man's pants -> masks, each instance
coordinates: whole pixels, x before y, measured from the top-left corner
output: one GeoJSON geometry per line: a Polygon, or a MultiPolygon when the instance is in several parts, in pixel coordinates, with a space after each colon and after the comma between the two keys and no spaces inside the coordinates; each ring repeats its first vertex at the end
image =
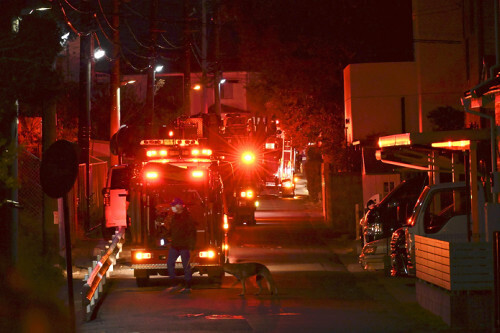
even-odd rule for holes
{"type": "Polygon", "coordinates": [[[170,247],[167,263],[168,274],[170,279],[174,279],[176,275],[175,274],[175,263],[180,254],[181,259],[184,270],[184,278],[186,283],[186,287],[189,288],[191,287],[192,274],[190,265],[189,260],[190,262],[190,251],[187,249],[177,249],[170,247]]]}

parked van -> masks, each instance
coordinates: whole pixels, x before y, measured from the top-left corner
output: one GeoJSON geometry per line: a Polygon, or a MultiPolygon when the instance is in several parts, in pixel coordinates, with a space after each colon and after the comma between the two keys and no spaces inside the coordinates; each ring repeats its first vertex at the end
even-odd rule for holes
{"type": "Polygon", "coordinates": [[[377,205],[368,211],[361,221],[362,227],[362,250],[359,257],[359,261],[362,267],[367,270],[389,269],[390,265],[390,244],[392,233],[399,228],[406,224],[406,220],[410,217],[418,198],[428,181],[428,176],[418,176],[402,182],[392,191],[377,205]]]}
{"type": "Polygon", "coordinates": [[[414,206],[420,194],[427,183],[427,176],[418,176],[401,182],[393,191],[383,198],[381,202],[368,211],[360,222],[362,233],[362,246],[373,241],[390,237],[393,231],[405,224],[407,219],[411,214],[414,206]]]}

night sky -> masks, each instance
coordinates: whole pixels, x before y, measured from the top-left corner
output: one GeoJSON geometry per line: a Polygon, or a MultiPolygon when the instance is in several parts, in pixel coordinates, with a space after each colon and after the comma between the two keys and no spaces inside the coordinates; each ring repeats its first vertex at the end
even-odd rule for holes
{"type": "MultiPolygon", "coordinates": [[[[224,9],[221,16],[220,54],[222,67],[226,70],[246,69],[241,67],[241,43],[252,35],[264,40],[268,38],[270,33],[275,34],[284,43],[293,43],[300,39],[317,39],[326,44],[340,44],[346,47],[352,55],[350,62],[413,61],[411,7],[411,0],[272,0],[221,0],[224,9]]],[[[147,66],[148,46],[150,42],[149,27],[149,1],[123,3],[122,9],[121,34],[124,55],[128,63],[138,70],[147,66]]],[[[175,70],[182,70],[183,53],[182,49],[183,13],[182,0],[158,0],[159,8],[157,13],[159,34],[157,40],[157,56],[175,70]]],[[[192,1],[192,9],[190,13],[194,55],[192,61],[194,71],[198,71],[201,45],[201,1],[192,1]]],[[[211,2],[207,0],[209,19],[208,23],[209,57],[213,62],[214,52],[214,27],[210,23],[215,17],[211,2]]],[[[100,26],[94,26],[103,45],[110,45],[105,36],[111,36],[111,32],[101,11],[97,10],[100,26]]],[[[75,21],[78,26],[78,12],[69,10],[75,21]]],[[[106,7],[112,1],[101,1],[105,13],[109,11],[106,7]]],[[[131,66],[123,70],[134,72],[131,66]]]]}

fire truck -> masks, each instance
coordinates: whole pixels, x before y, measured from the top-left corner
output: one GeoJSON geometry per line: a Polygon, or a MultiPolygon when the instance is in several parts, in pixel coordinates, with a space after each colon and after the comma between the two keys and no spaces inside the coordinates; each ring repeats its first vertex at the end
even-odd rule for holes
{"type": "MultiPolygon", "coordinates": [[[[200,144],[198,140],[169,138],[161,140],[141,140],[141,146],[145,155],[145,160],[136,176],[138,189],[141,193],[142,221],[141,225],[142,247],[132,250],[132,268],[139,286],[145,285],[151,275],[167,275],[166,264],[169,248],[168,233],[169,221],[172,217],[170,202],[176,197],[181,198],[197,224],[196,247],[191,259],[191,264],[193,271],[208,275],[210,279],[220,281],[223,275],[222,265],[227,255],[227,217],[224,213],[224,201],[222,195],[223,186],[220,171],[220,163],[216,160],[211,158],[212,150],[200,144]]],[[[182,271],[182,265],[180,259],[176,264],[176,270],[182,271]]]]}
{"type": "Polygon", "coordinates": [[[262,179],[260,157],[262,153],[252,133],[250,122],[252,118],[246,114],[233,114],[224,118],[224,129],[221,134],[222,142],[219,153],[220,157],[225,161],[230,168],[224,175],[231,175],[231,179],[225,177],[224,182],[227,204],[228,202],[228,214],[231,227],[242,224],[251,225],[256,225],[255,212],[259,204],[258,197],[262,187],[262,179]]]}
{"type": "MultiPolygon", "coordinates": [[[[220,161],[203,138],[198,138],[197,131],[190,138],[186,138],[187,131],[168,130],[165,138],[141,140],[128,167],[131,176],[127,191],[130,197],[129,212],[132,217],[131,229],[135,237],[134,247],[131,251],[131,265],[138,287],[146,286],[153,275],[168,275],[166,263],[169,249],[169,225],[173,214],[169,203],[176,197],[181,198],[195,221],[197,233],[195,250],[191,254],[190,264],[194,273],[207,276],[213,282],[220,282],[224,274],[222,266],[228,255],[227,231],[229,227],[227,216],[227,202],[223,194],[224,186],[222,177],[231,178],[226,173],[230,169],[225,161],[220,161]]],[[[176,273],[182,275],[182,264],[179,258],[176,264],[176,273]]],[[[122,207],[121,201],[116,202],[122,207]]]]}

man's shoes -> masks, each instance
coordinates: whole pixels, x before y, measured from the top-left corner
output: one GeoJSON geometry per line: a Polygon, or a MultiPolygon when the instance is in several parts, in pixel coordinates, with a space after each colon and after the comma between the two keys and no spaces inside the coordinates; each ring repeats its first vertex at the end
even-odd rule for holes
{"type": "Polygon", "coordinates": [[[171,293],[175,292],[181,289],[181,286],[179,285],[175,285],[177,286],[173,286],[166,289],[166,292],[171,293]]]}
{"type": "Polygon", "coordinates": [[[190,294],[191,292],[191,288],[184,288],[179,292],[182,294],[190,294]]]}

